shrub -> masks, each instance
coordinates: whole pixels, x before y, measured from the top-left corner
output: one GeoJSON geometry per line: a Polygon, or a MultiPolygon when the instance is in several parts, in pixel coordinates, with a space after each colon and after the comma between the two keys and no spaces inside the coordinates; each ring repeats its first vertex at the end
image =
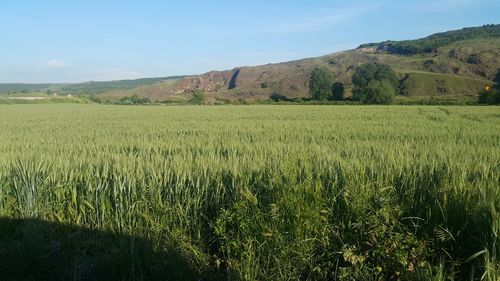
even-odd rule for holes
{"type": "Polygon", "coordinates": [[[193,104],[200,105],[204,104],[205,100],[205,96],[203,92],[199,91],[195,91],[191,100],[189,101],[193,104]]]}
{"type": "Polygon", "coordinates": [[[480,55],[478,54],[472,54],[468,57],[467,62],[467,63],[472,64],[478,64],[482,63],[482,60],[480,55]]]}
{"type": "Polygon", "coordinates": [[[151,103],[151,100],[149,98],[145,97],[140,97],[136,95],[133,95],[133,96],[121,98],[118,102],[115,103],[125,105],[131,105],[146,104],[151,103]]]}
{"type": "Polygon", "coordinates": [[[275,102],[284,101],[289,101],[291,100],[287,97],[283,95],[276,92],[275,92],[270,95],[270,99],[275,102]]]}
{"type": "Polygon", "coordinates": [[[90,101],[97,103],[101,103],[103,102],[101,98],[95,95],[93,95],[89,97],[90,101]]]}
{"type": "Polygon", "coordinates": [[[431,60],[426,60],[423,64],[424,67],[427,68],[432,67],[430,66],[434,65],[434,60],[430,59],[431,60]]]}

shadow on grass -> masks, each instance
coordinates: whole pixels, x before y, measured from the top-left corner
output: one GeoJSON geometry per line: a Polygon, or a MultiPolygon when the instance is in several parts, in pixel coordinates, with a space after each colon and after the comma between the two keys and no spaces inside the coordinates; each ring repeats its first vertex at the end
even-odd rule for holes
{"type": "Polygon", "coordinates": [[[144,280],[201,280],[198,271],[186,261],[178,250],[166,248],[160,252],[155,250],[151,242],[143,238],[103,231],[93,230],[34,219],[18,219],[0,218],[0,280],[4,281],[11,280],[144,280]]]}

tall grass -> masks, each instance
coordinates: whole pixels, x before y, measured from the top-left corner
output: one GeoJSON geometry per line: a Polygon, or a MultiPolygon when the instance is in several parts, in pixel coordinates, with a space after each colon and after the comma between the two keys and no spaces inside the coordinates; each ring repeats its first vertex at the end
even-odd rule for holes
{"type": "MultiPolygon", "coordinates": [[[[155,251],[174,251],[187,262],[175,269],[180,272],[193,268],[206,279],[247,280],[498,280],[500,272],[500,113],[496,107],[438,107],[311,106],[140,107],[54,104],[0,106],[0,216],[10,218],[32,218],[90,229],[136,237],[150,242],[155,251]]],[[[138,244],[118,242],[115,250],[128,253],[120,264],[129,271],[108,273],[110,279],[166,279],[144,257],[138,244]]],[[[105,241],[86,241],[88,249],[107,247],[105,241]]],[[[100,264],[83,256],[75,262],[79,269],[84,264],[100,264]]],[[[43,235],[47,240],[56,235],[49,228],[43,235]]]]}

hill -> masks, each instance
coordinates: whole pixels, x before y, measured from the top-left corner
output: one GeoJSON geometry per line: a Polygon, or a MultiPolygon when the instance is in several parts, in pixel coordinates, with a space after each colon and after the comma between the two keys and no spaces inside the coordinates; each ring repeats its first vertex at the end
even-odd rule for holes
{"type": "Polygon", "coordinates": [[[351,92],[351,76],[359,65],[366,63],[384,63],[393,67],[400,79],[399,93],[420,100],[435,99],[451,100],[455,98],[464,98],[475,100],[479,92],[490,83],[500,66],[500,25],[485,25],[480,27],[473,27],[439,33],[421,39],[400,41],[388,41],[364,44],[355,49],[340,52],[319,57],[267,65],[238,67],[231,70],[209,72],[201,75],[152,78],[99,82],[89,82],[73,84],[0,84],[0,95],[10,93],[55,93],[89,96],[109,101],[135,96],[153,101],[179,101],[184,102],[190,99],[195,91],[204,91],[208,103],[244,100],[248,101],[267,100],[272,96],[291,98],[308,97],[308,80],[311,72],[318,66],[325,66],[331,71],[336,80],[345,84],[348,97],[351,92]]]}
{"type": "Polygon", "coordinates": [[[0,94],[17,93],[25,93],[29,94],[34,93],[42,93],[40,92],[50,93],[71,94],[76,95],[80,94],[89,95],[94,95],[115,90],[127,90],[146,85],[153,85],[157,83],[168,81],[169,82],[176,81],[185,77],[186,76],[172,76],[170,77],[147,78],[128,80],[102,81],[92,81],[80,83],[45,83],[41,84],[15,83],[0,83],[0,94]]]}
{"type": "Polygon", "coordinates": [[[158,83],[124,91],[118,90],[104,93],[102,97],[110,99],[134,95],[144,96],[154,100],[176,99],[180,96],[189,96],[193,91],[198,90],[205,92],[208,100],[212,102],[219,100],[267,100],[273,93],[290,98],[308,96],[308,78],[314,68],[321,65],[329,68],[337,80],[346,84],[349,96],[351,76],[358,65],[370,62],[390,64],[399,75],[401,92],[407,95],[423,97],[448,96],[474,96],[491,81],[500,65],[500,25],[486,25],[481,27],[475,27],[435,34],[422,39],[402,41],[387,41],[379,43],[364,44],[355,49],[336,53],[320,57],[281,63],[250,67],[245,66],[225,71],[214,71],[201,75],[187,77],[171,83],[158,83]]]}

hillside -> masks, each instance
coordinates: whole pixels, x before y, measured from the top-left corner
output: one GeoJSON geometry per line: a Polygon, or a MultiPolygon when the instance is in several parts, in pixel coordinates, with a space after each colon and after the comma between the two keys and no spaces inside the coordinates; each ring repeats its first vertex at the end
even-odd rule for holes
{"type": "Polygon", "coordinates": [[[201,75],[187,77],[171,83],[159,83],[128,90],[121,90],[104,93],[103,97],[111,99],[134,95],[144,96],[154,100],[167,100],[189,95],[195,90],[204,91],[209,101],[224,100],[266,100],[274,93],[290,98],[308,96],[308,79],[311,72],[315,67],[322,65],[329,68],[337,80],[346,84],[348,95],[350,94],[350,78],[357,66],[370,62],[390,64],[399,74],[402,92],[412,96],[454,96],[477,95],[480,90],[490,83],[500,65],[500,25],[487,25],[481,27],[467,28],[435,34],[423,39],[402,41],[389,41],[362,45],[356,49],[336,53],[320,57],[281,63],[250,67],[245,66],[225,71],[214,71],[201,75]]]}
{"type": "Polygon", "coordinates": [[[421,39],[400,41],[388,41],[364,44],[355,49],[318,57],[267,65],[238,67],[231,70],[210,72],[200,75],[150,78],[101,82],[89,82],[73,84],[0,84],[0,96],[11,93],[19,94],[52,93],[91,96],[96,96],[103,100],[115,100],[135,96],[147,98],[152,101],[188,101],[195,90],[205,92],[206,102],[245,100],[245,101],[268,100],[273,94],[289,98],[308,97],[308,80],[311,72],[318,66],[326,66],[334,75],[336,80],[345,83],[348,97],[351,92],[351,76],[359,65],[370,62],[390,64],[397,73],[400,79],[399,93],[421,99],[432,98],[468,97],[473,98],[486,86],[490,84],[496,72],[500,67],[500,25],[486,25],[479,27],[473,27],[439,33],[421,39]]]}
{"type": "Polygon", "coordinates": [[[146,85],[153,85],[165,81],[170,81],[168,82],[176,81],[185,77],[186,76],[174,76],[170,77],[147,78],[128,80],[104,81],[92,81],[80,83],[45,83],[41,84],[15,83],[0,83],[0,94],[17,93],[24,93],[28,94],[45,92],[46,93],[75,94],[73,95],[85,94],[95,95],[114,90],[127,90],[146,85]]]}

